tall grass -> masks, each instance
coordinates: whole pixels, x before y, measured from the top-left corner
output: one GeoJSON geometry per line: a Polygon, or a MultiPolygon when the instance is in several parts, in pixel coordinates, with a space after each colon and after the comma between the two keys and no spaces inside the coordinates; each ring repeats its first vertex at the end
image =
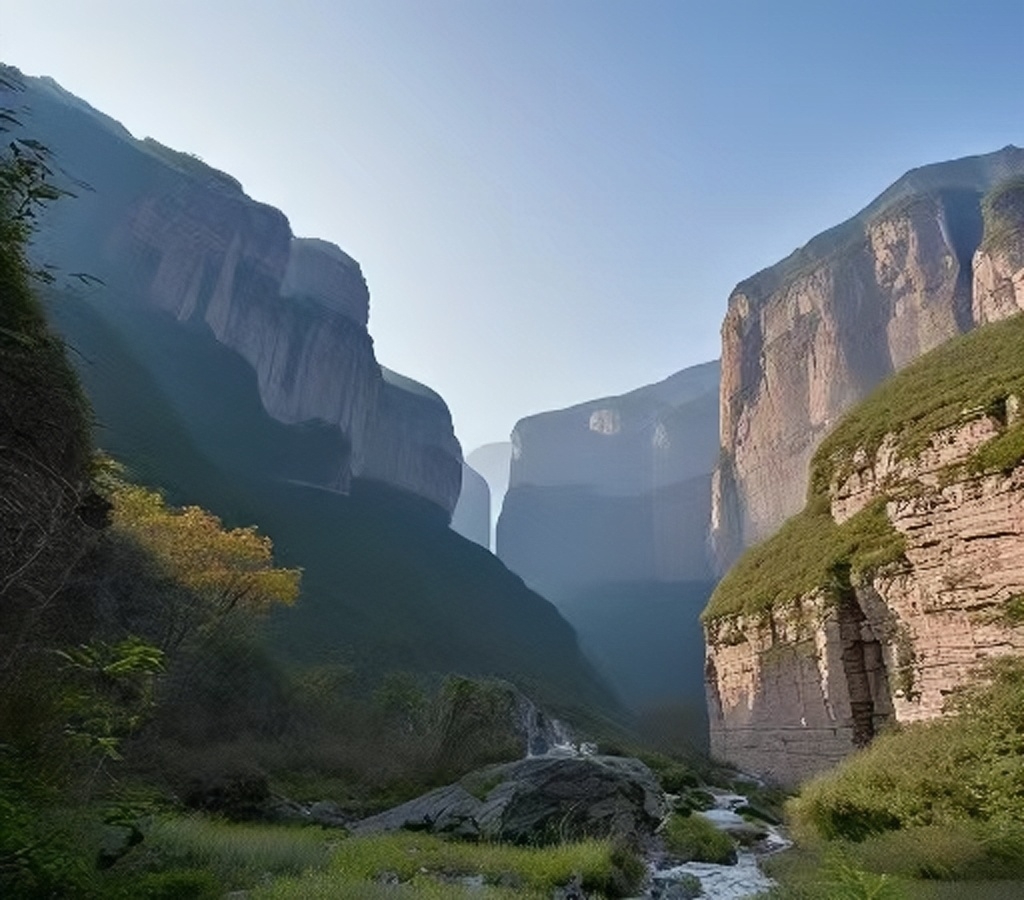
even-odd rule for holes
{"type": "Polygon", "coordinates": [[[146,836],[146,845],[172,866],[207,869],[213,872],[227,883],[242,886],[254,884],[271,875],[296,875],[308,869],[326,865],[332,848],[339,842],[337,834],[311,828],[232,823],[198,816],[162,819],[154,823],[146,836]]]}

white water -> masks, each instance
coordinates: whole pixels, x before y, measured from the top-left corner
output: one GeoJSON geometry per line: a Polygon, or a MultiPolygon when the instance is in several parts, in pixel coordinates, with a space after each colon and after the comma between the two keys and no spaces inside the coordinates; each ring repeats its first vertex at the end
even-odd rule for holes
{"type": "MultiPolygon", "coordinates": [[[[650,885],[643,898],[657,898],[674,882],[678,882],[687,874],[700,880],[704,900],[746,900],[774,886],[775,882],[762,872],[757,861],[761,858],[787,848],[792,844],[775,826],[763,824],[767,836],[752,849],[739,849],[736,865],[723,865],[693,862],[672,866],[656,860],[650,864],[650,885]]],[[[716,803],[715,808],[695,815],[702,815],[721,829],[746,825],[746,820],[734,811],[748,802],[745,796],[710,789],[716,803]]]]}

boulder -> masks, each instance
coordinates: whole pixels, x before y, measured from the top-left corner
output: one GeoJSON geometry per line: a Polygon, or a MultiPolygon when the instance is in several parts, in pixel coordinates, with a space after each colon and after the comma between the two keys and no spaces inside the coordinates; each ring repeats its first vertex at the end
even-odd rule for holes
{"type": "Polygon", "coordinates": [[[592,755],[588,757],[536,757],[479,770],[458,782],[351,825],[352,833],[363,834],[402,829],[421,829],[463,837],[533,845],[551,844],[584,837],[614,838],[638,844],[651,835],[667,813],[667,805],[654,774],[638,759],[592,755]]]}

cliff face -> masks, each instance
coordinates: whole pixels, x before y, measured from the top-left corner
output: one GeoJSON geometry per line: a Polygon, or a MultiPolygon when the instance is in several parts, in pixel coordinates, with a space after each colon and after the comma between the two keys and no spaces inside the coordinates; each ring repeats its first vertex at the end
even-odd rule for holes
{"type": "Polygon", "coordinates": [[[510,484],[498,523],[497,550],[501,559],[528,582],[555,600],[580,587],[618,581],[639,580],[672,581],[708,579],[709,575],[705,541],[710,502],[710,475],[717,453],[717,362],[689,368],[659,383],[636,391],[522,419],[513,430],[510,484]]]}
{"type": "Polygon", "coordinates": [[[981,322],[1003,316],[1021,299],[1020,260],[1013,248],[979,253],[983,231],[982,196],[999,181],[1024,171],[1024,151],[1010,146],[996,153],[930,166],[908,173],[854,218],[819,236],[785,260],[736,286],[722,328],[721,432],[722,460],[713,477],[712,541],[719,568],[724,570],[742,549],[766,537],[803,504],[808,465],[816,447],[841,415],[878,383],[926,351],[981,322]]]}
{"type": "Polygon", "coordinates": [[[950,346],[930,370],[921,365],[910,372],[918,379],[900,394],[898,383],[871,408],[900,415],[895,399],[925,392],[923,386],[945,370],[956,395],[946,386],[905,413],[912,417],[943,404],[954,422],[921,438],[906,429],[871,440],[869,415],[843,423],[847,432],[862,435],[861,445],[837,450],[834,438],[821,449],[833,455],[815,460],[815,472],[831,472],[826,493],[827,513],[814,513],[814,499],[800,517],[818,516],[793,549],[794,519],[758,553],[748,553],[720,588],[706,614],[706,677],[713,755],[791,785],[827,768],[859,746],[865,746],[885,723],[925,720],[942,714],[946,695],[973,676],[985,658],[1024,651],[1024,433],[1019,393],[1024,377],[1019,353],[1024,343],[1024,320],[1019,317],[971,335],[974,343],[950,346]],[[766,584],[786,545],[809,559],[766,598],[740,598],[748,576],[766,584]],[[973,380],[969,373],[992,379],[966,404],[973,380]],[[835,527],[835,537],[824,552],[814,536],[835,527]],[[862,526],[872,509],[884,509],[882,525],[862,526]],[[811,589],[798,579],[809,568],[811,589]]]}
{"type": "Polygon", "coordinates": [[[124,129],[45,79],[28,79],[25,95],[31,132],[56,152],[63,168],[90,186],[75,201],[57,205],[38,244],[39,255],[67,272],[86,272],[106,282],[103,313],[116,320],[114,296],[124,304],[160,309],[185,326],[208,328],[219,342],[240,354],[255,371],[264,408],[276,419],[289,425],[317,421],[339,428],[343,448],[324,487],[347,492],[354,477],[383,481],[429,499],[450,514],[456,504],[461,480],[461,454],[446,406],[437,395],[406,379],[383,372],[375,360],[367,325],[369,295],[358,264],[339,249],[324,241],[294,238],[283,213],[248,198],[236,181],[193,158],[150,141],[136,142],[124,129]]]}

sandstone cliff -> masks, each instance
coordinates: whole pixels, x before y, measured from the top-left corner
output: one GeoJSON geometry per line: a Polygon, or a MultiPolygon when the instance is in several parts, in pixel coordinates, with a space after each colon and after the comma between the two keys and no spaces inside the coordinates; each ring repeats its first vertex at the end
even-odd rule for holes
{"type": "Polygon", "coordinates": [[[815,449],[840,416],[877,384],[921,354],[980,322],[1003,316],[1021,297],[1020,260],[1007,245],[981,248],[983,224],[982,196],[996,184],[1024,171],[1024,151],[1010,146],[996,153],[928,166],[908,173],[852,219],[818,236],[781,262],[736,286],[722,328],[721,438],[722,460],[713,478],[712,540],[719,568],[723,571],[742,549],[768,536],[803,504],[808,466],[815,449]]]}
{"type": "Polygon", "coordinates": [[[46,79],[26,79],[27,125],[33,136],[54,149],[63,169],[89,186],[76,188],[77,200],[56,206],[38,243],[38,255],[67,273],[85,272],[103,279],[106,288],[88,299],[116,325],[119,306],[144,306],[163,311],[182,326],[209,329],[219,342],[240,354],[255,371],[263,406],[275,419],[288,424],[323,422],[341,432],[337,461],[321,486],[347,492],[354,477],[383,481],[431,500],[450,514],[456,504],[461,480],[461,452],[442,398],[410,381],[384,372],[376,361],[367,328],[369,293],[357,262],[326,241],[295,238],[283,213],[249,198],[234,179],[152,140],[136,141],[120,126],[46,79]]]}
{"type": "Polygon", "coordinates": [[[631,580],[676,581],[709,578],[705,539],[710,503],[710,476],[717,454],[717,405],[718,363],[690,367],[661,382],[624,394],[534,416],[518,421],[513,432],[510,483],[498,524],[497,551],[502,560],[533,586],[555,599],[584,586],[631,580]]]}
{"type": "Polygon", "coordinates": [[[941,716],[946,695],[971,677],[985,658],[1024,650],[1024,429],[1019,407],[1024,391],[1024,317],[981,328],[929,354],[882,387],[846,419],[815,455],[809,506],[768,541],[744,555],[717,590],[705,615],[707,647],[706,674],[713,754],[788,784],[824,769],[866,742],[885,724],[941,716]]]}

